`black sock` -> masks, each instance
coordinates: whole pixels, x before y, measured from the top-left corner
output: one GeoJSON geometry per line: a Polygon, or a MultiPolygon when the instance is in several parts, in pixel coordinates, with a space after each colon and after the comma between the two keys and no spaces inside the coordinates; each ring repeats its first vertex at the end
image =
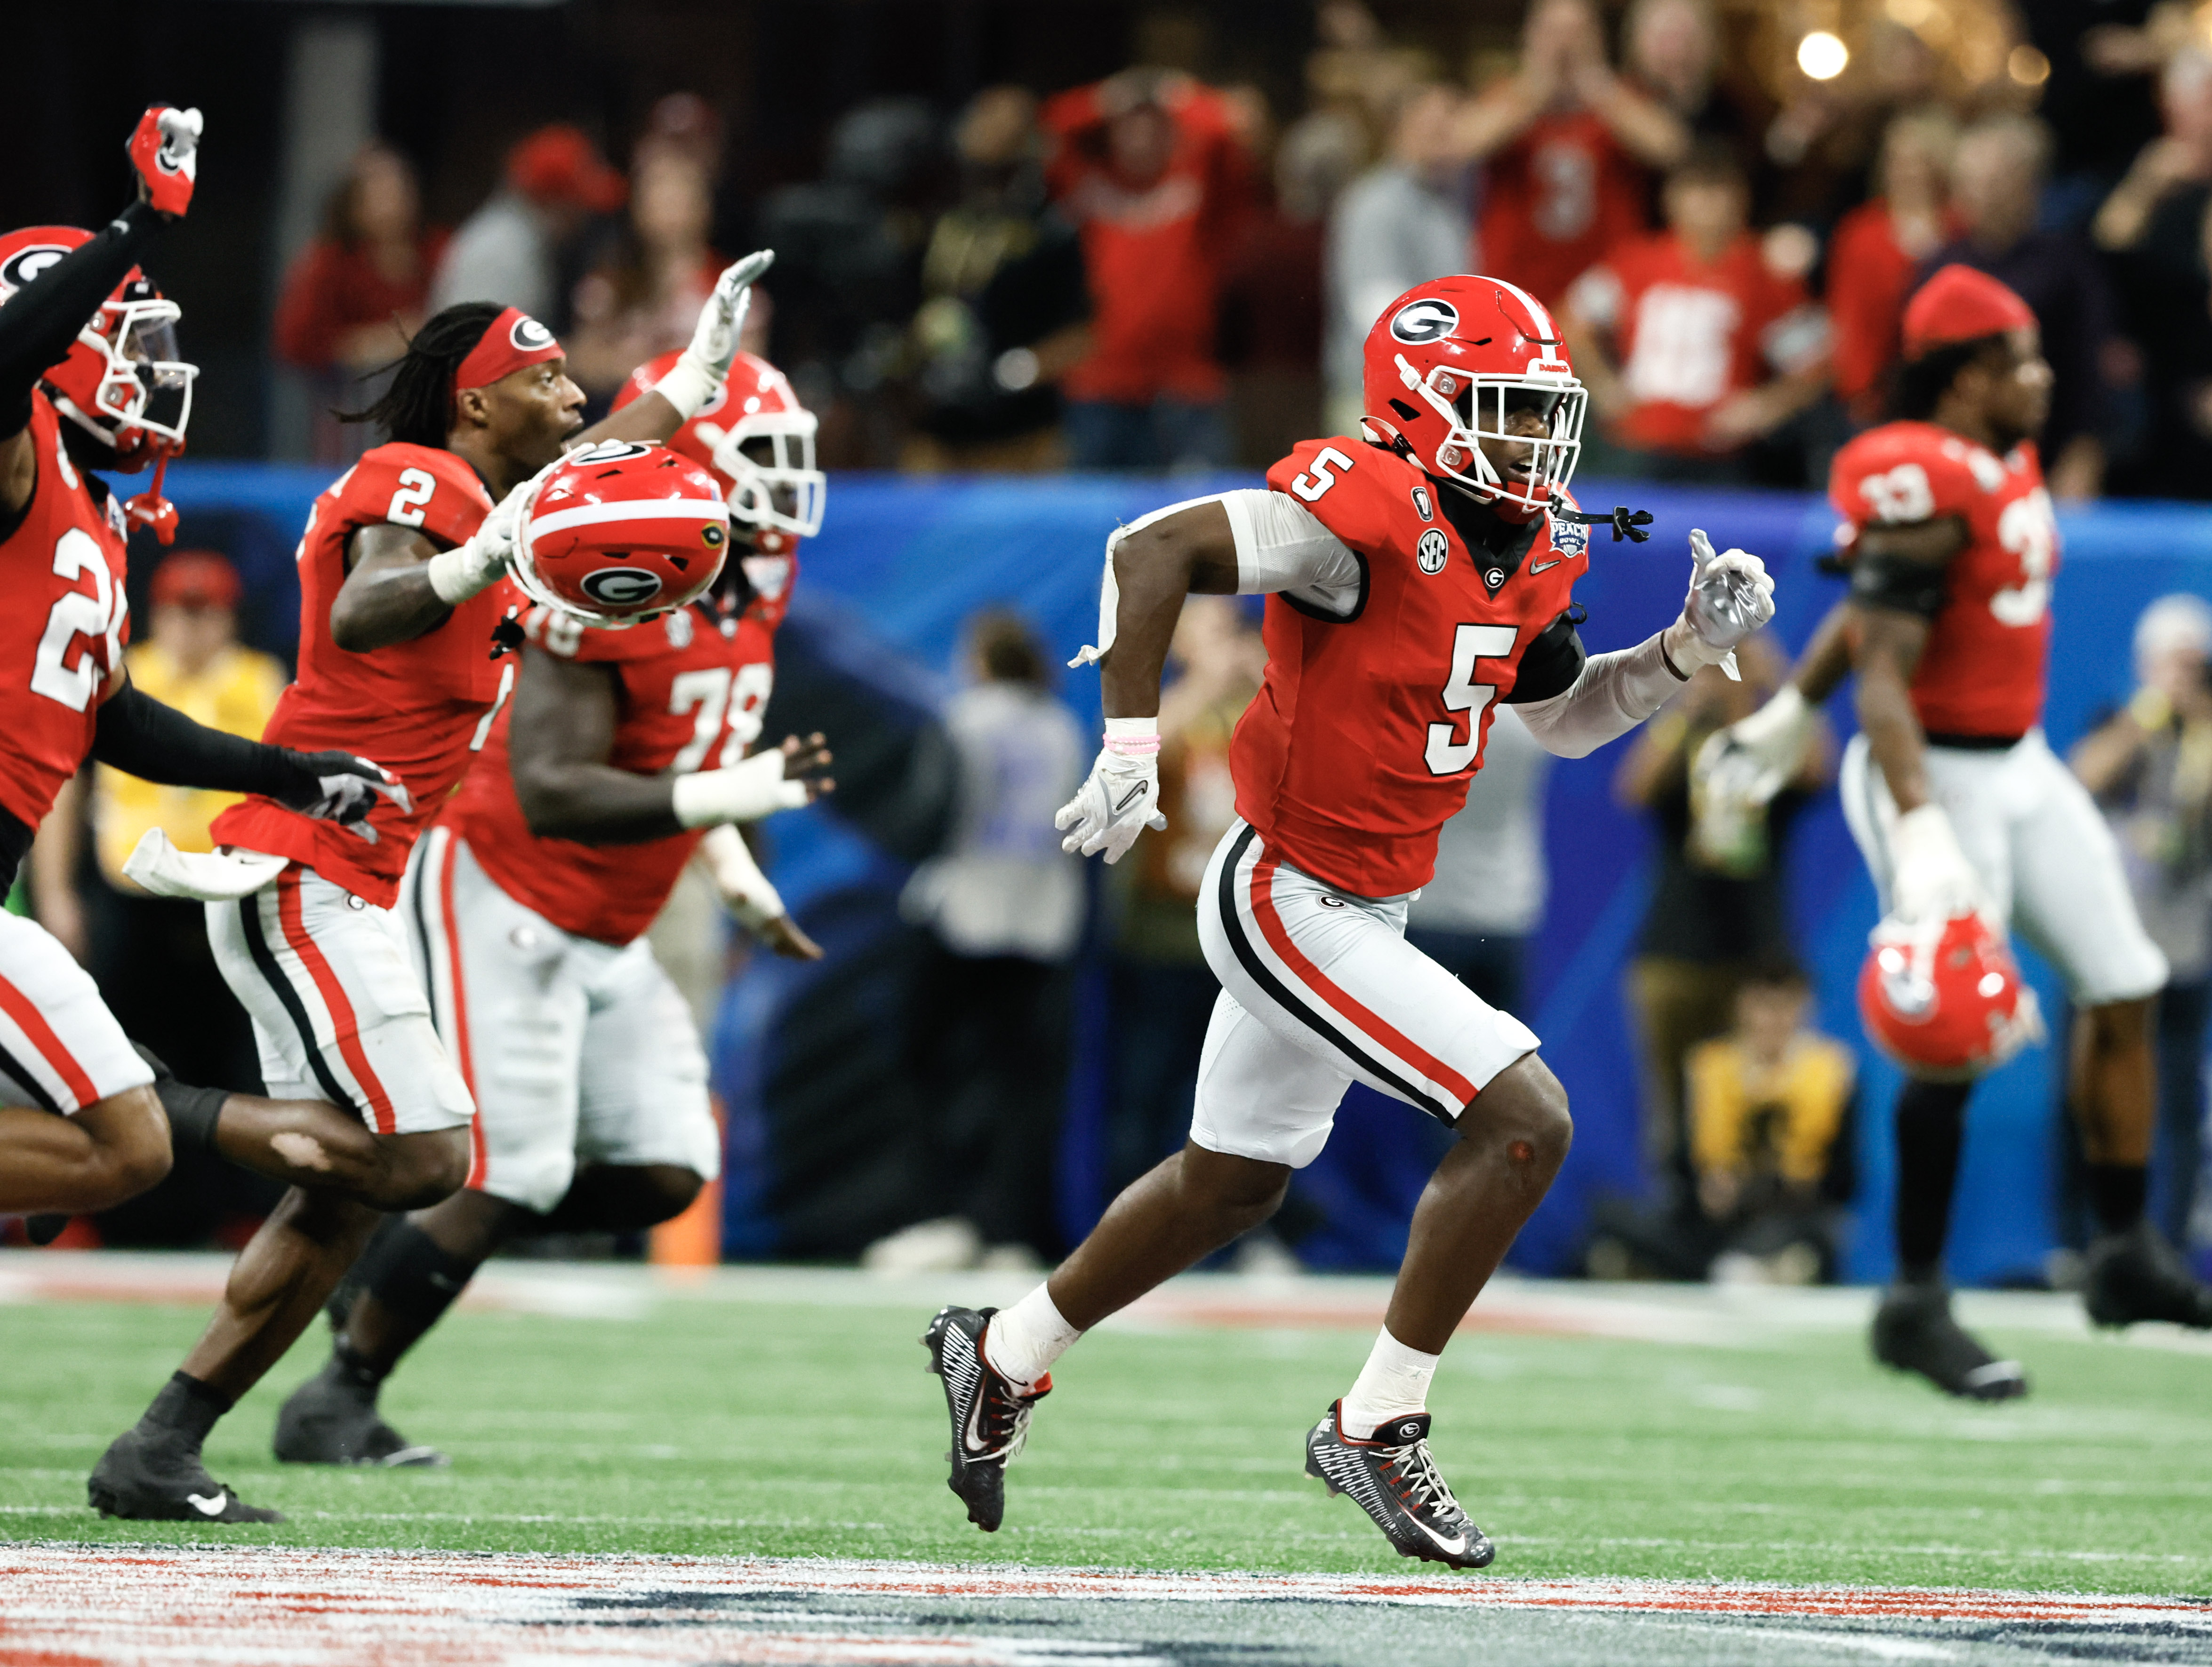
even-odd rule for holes
{"type": "Polygon", "coordinates": [[[373,1361],[355,1349],[344,1335],[335,1338],[332,1360],[328,1369],[331,1375],[365,1394],[373,1403],[392,1367],[373,1361]]]}
{"type": "Polygon", "coordinates": [[[141,1427],[176,1434],[185,1438],[193,1451],[198,1451],[217,1421],[234,1405],[231,1398],[180,1370],[162,1387],[139,1421],[141,1427]]]}
{"type": "Polygon", "coordinates": [[[2102,1230],[2107,1234],[2125,1233],[2144,1216],[2148,1186],[2147,1166],[2093,1164],[2085,1165],[2087,1190],[2091,1205],[2102,1230]]]}
{"type": "MultiPolygon", "coordinates": [[[[372,1296],[395,1318],[412,1327],[410,1341],[434,1325],[469,1283],[479,1264],[445,1250],[421,1229],[404,1219],[396,1228],[380,1235],[357,1269],[362,1294],[372,1296]]],[[[397,1359],[374,1361],[361,1355],[353,1355],[357,1368],[374,1373],[377,1382],[396,1365],[397,1359]]]]}
{"type": "Polygon", "coordinates": [[[132,1046],[155,1072],[154,1089],[172,1128],[173,1144],[183,1149],[214,1150],[216,1123],[229,1091],[222,1088],[193,1087],[179,1082],[157,1057],[142,1046],[132,1046]]]}
{"type": "Polygon", "coordinates": [[[1908,1079],[1897,1099],[1894,1122],[1898,1161],[1895,1218],[1899,1279],[1911,1284],[1939,1282],[1963,1134],[1963,1117],[1972,1083],[1938,1083],[1908,1079]]]}

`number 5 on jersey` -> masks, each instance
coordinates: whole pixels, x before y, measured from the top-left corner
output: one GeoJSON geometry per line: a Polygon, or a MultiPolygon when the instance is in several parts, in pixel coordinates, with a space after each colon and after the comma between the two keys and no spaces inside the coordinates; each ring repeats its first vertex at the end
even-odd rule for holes
{"type": "Polygon", "coordinates": [[[1431,773],[1438,776],[1458,775],[1474,765],[1481,749],[1484,712],[1497,694],[1497,685],[1474,681],[1478,663],[1482,658],[1502,658],[1510,657],[1518,631],[1511,625],[1460,624],[1455,627],[1450,670],[1440,698],[1447,712],[1468,714],[1465,740],[1461,740],[1457,719],[1429,724],[1424,758],[1431,773]]]}

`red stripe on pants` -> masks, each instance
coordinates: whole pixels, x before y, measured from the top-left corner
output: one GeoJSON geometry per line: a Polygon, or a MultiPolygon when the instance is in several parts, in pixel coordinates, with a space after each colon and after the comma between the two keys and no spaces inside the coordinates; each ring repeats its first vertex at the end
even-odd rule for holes
{"type": "MultiPolygon", "coordinates": [[[[441,934],[450,989],[453,1032],[451,1049],[473,1102],[476,1094],[470,1045],[465,993],[455,925],[453,877],[455,839],[450,833],[431,848],[433,859],[440,862],[439,895],[441,917],[441,934]]],[[[467,1189],[482,1190],[488,1172],[488,1155],[480,1107],[476,1109],[470,1124],[471,1150],[470,1170],[464,1185],[467,1189]]]]}
{"type": "Polygon", "coordinates": [[[1465,1077],[1425,1052],[1327,978],[1292,940],[1271,900],[1272,880],[1279,864],[1273,858],[1263,856],[1254,866],[1249,893],[1254,915],[1271,947],[1304,984],[1368,1039],[1448,1091],[1463,1105],[1472,1102],[1479,1091],[1465,1077]]]}
{"type": "Polygon", "coordinates": [[[340,983],[304,924],[299,866],[294,864],[280,873],[276,887],[281,925],[286,939],[314,983],[332,1020],[340,1053],[358,1085],[368,1097],[372,1129],[380,1134],[396,1134],[396,1118],[388,1096],[372,1069],[359,1040],[357,1020],[340,983]]]}
{"type": "Polygon", "coordinates": [[[4,1010],[75,1097],[78,1109],[93,1104],[100,1099],[88,1075],[70,1052],[33,1002],[14,985],[0,978],[0,1010],[4,1010]]]}

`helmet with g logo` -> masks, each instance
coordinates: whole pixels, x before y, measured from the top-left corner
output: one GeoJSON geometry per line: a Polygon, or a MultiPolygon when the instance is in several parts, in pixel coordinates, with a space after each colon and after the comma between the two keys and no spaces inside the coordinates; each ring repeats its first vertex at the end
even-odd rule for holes
{"type": "Polygon", "coordinates": [[[1455,481],[1477,498],[1510,511],[1540,512],[1571,477],[1578,453],[1587,394],[1574,373],[1559,328],[1546,307],[1514,283],[1469,274],[1443,277],[1416,286],[1389,303],[1372,325],[1364,345],[1364,403],[1366,425],[1386,440],[1401,441],[1423,471],[1455,481]],[[1503,470],[1481,448],[1485,439],[1518,448],[1503,470]]]}
{"type": "Polygon", "coordinates": [[[730,547],[730,515],[713,476],[702,467],[660,446],[606,440],[573,452],[543,480],[519,528],[514,566],[515,580],[532,599],[599,627],[623,627],[683,606],[706,592],[720,573],[730,547]]]}

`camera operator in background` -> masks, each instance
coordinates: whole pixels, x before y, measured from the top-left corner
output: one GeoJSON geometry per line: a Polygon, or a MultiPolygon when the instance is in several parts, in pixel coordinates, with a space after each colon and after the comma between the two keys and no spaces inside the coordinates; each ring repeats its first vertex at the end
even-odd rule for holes
{"type": "Polygon", "coordinates": [[[2176,594],[2158,598],[2139,617],[2133,642],[2138,688],[2128,703],[2075,745],[2069,762],[2114,828],[2145,928],[2171,963],[2172,978],[2157,1001],[2159,1106],[2152,1213],[2162,1232],[2184,1244],[2199,1182],[2206,1104],[2203,1072],[2207,1020],[2212,1020],[2212,606],[2195,595],[2176,594]]]}

